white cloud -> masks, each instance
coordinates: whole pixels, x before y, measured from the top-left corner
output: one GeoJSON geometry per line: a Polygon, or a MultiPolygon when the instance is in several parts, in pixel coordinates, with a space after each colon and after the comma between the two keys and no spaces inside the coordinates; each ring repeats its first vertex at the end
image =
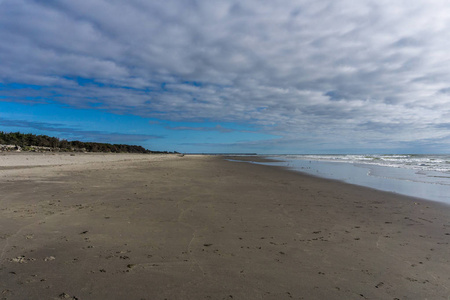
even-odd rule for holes
{"type": "Polygon", "coordinates": [[[36,96],[51,97],[55,100],[83,108],[93,102],[102,102],[101,109],[180,121],[210,120],[245,123],[261,126],[262,130],[278,135],[298,144],[307,140],[319,146],[336,142],[369,147],[371,138],[393,144],[399,141],[410,142],[432,138],[448,144],[448,127],[438,125],[448,123],[450,108],[449,82],[450,40],[446,38],[450,29],[450,18],[447,1],[331,1],[220,1],[182,0],[152,1],[134,0],[125,2],[98,0],[58,1],[5,0],[0,3],[0,82],[43,85],[42,90],[15,92],[17,102],[22,94],[31,93],[36,96]],[[76,76],[95,80],[95,84],[77,85],[76,76]]]}

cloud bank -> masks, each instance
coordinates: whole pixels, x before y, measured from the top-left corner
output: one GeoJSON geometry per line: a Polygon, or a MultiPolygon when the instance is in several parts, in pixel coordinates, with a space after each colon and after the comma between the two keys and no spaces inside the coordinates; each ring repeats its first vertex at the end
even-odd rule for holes
{"type": "Polygon", "coordinates": [[[75,107],[102,109],[121,114],[131,114],[171,121],[196,122],[209,121],[248,124],[264,132],[282,137],[265,144],[274,147],[320,149],[382,148],[386,149],[433,146],[431,150],[448,149],[450,142],[449,122],[450,118],[450,39],[446,38],[450,29],[450,18],[447,1],[362,0],[357,2],[348,0],[294,1],[227,1],[177,0],[155,1],[134,0],[126,1],[87,0],[69,1],[39,0],[5,0],[0,3],[0,66],[1,100],[29,103],[54,101],[75,107]]]}

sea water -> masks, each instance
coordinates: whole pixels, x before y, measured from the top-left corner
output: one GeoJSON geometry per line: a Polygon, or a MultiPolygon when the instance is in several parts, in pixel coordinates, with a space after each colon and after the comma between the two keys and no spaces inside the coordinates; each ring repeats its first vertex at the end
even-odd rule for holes
{"type": "Polygon", "coordinates": [[[266,157],[282,161],[280,162],[267,164],[284,166],[294,170],[322,177],[343,181],[352,184],[360,185],[391,192],[450,204],[450,155],[275,155],[266,157]]]}

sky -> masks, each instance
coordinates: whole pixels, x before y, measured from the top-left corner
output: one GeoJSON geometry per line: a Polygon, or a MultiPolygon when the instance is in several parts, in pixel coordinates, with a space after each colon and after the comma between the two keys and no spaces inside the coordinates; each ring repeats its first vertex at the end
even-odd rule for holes
{"type": "Polygon", "coordinates": [[[223,0],[0,0],[0,130],[42,134],[73,140],[136,144],[152,150],[204,153],[245,152],[258,153],[450,153],[450,3],[446,0],[313,0],[247,0],[243,1],[223,0]]]}

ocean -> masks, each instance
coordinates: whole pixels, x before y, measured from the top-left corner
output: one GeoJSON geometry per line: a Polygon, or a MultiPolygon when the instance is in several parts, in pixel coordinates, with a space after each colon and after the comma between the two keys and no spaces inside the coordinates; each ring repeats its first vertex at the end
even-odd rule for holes
{"type": "Polygon", "coordinates": [[[283,166],[298,171],[321,177],[338,180],[353,184],[370,187],[376,189],[450,204],[450,155],[406,155],[271,155],[265,157],[282,161],[265,164],[283,166]]]}

